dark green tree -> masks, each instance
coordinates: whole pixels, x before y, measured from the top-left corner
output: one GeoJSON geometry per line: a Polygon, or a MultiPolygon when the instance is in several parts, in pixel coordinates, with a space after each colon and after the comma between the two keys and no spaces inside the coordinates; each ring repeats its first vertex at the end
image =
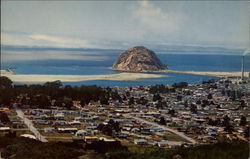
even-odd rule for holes
{"type": "Polygon", "coordinates": [[[159,123],[162,125],[166,125],[166,121],[164,117],[160,117],[160,119],[159,123]]]}
{"type": "Polygon", "coordinates": [[[9,123],[10,121],[10,120],[7,114],[3,112],[0,112],[0,121],[3,123],[9,123]]]}
{"type": "Polygon", "coordinates": [[[240,125],[241,126],[245,126],[247,123],[246,117],[245,116],[241,116],[240,125]]]}
{"type": "Polygon", "coordinates": [[[197,113],[197,106],[193,104],[191,104],[190,111],[193,113],[197,113]]]}
{"type": "Polygon", "coordinates": [[[134,97],[131,97],[129,100],[129,103],[127,104],[132,105],[135,103],[134,97]]]}
{"type": "Polygon", "coordinates": [[[13,83],[8,77],[4,76],[0,76],[0,89],[11,88],[12,87],[12,83],[13,83]]]}
{"type": "Polygon", "coordinates": [[[175,116],[175,112],[176,113],[174,109],[172,109],[168,111],[168,114],[172,115],[170,116],[175,116]]]}

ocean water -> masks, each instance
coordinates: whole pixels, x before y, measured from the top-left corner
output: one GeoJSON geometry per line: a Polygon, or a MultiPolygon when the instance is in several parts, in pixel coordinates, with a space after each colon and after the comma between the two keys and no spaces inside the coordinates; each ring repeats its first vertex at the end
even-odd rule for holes
{"type": "MultiPolygon", "coordinates": [[[[9,67],[15,67],[16,74],[34,74],[79,75],[113,74],[119,72],[109,69],[116,59],[116,58],[121,52],[121,50],[112,50],[108,51],[98,50],[78,50],[74,51],[64,50],[63,56],[69,54],[73,57],[77,55],[78,58],[69,59],[65,58],[55,58],[48,60],[48,58],[40,57],[27,60],[23,59],[18,61],[18,58],[12,60],[7,56],[11,55],[20,56],[20,50],[9,50],[7,51],[2,51],[3,57],[1,65],[1,69],[6,69],[9,67]]],[[[156,54],[162,62],[168,65],[169,69],[183,71],[207,71],[230,72],[236,72],[241,71],[241,60],[242,56],[238,55],[212,55],[192,54],[184,52],[180,52],[176,54],[163,50],[156,54]]],[[[164,73],[157,73],[160,74],[167,75],[167,77],[142,79],[134,81],[118,81],[98,80],[78,82],[66,82],[63,84],[78,85],[86,85],[111,86],[109,87],[118,86],[134,86],[143,85],[166,84],[172,84],[178,82],[187,82],[191,84],[201,83],[202,81],[210,79],[219,79],[216,77],[184,74],[164,73]]],[[[245,70],[250,72],[250,57],[245,55],[245,70]]],[[[39,50],[25,50],[31,55],[43,54],[43,51],[39,50]]],[[[50,55],[56,55],[60,56],[60,51],[56,50],[45,50],[50,55]]]]}

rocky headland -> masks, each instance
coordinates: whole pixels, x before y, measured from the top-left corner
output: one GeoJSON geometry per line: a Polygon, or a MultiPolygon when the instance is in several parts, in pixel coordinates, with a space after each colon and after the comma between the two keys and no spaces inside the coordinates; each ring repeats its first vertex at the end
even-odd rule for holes
{"type": "Polygon", "coordinates": [[[122,53],[117,59],[113,65],[112,69],[117,70],[123,71],[138,72],[143,72],[158,71],[167,69],[167,66],[162,63],[153,51],[150,50],[143,46],[136,46],[134,47],[129,49],[122,53]]]}

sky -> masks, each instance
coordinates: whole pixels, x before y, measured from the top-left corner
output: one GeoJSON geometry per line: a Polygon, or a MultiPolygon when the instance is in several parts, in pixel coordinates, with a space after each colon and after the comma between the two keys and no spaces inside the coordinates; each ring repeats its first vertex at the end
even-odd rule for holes
{"type": "Polygon", "coordinates": [[[154,47],[161,45],[167,45],[208,46],[214,46],[234,48],[249,48],[249,3],[245,1],[145,1],[1,1],[1,41],[2,45],[9,45],[47,47],[84,48],[98,48],[125,49],[137,45],[142,45],[154,47]]]}

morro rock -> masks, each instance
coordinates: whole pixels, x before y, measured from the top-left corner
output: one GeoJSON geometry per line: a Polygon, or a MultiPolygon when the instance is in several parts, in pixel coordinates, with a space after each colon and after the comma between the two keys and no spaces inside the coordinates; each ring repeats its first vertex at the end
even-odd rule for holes
{"type": "Polygon", "coordinates": [[[134,47],[129,49],[122,53],[117,59],[112,68],[116,70],[127,71],[140,72],[144,72],[157,71],[162,70],[167,68],[159,59],[154,52],[150,50],[143,46],[136,46],[134,47]]]}

